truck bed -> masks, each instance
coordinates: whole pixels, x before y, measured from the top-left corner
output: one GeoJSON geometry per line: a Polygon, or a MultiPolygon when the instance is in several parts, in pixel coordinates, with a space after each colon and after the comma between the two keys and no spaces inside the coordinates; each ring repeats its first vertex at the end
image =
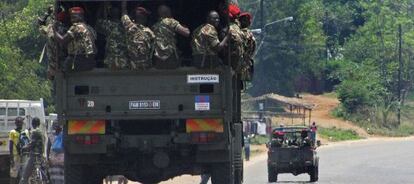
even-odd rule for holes
{"type": "Polygon", "coordinates": [[[69,73],[65,75],[65,83],[57,88],[59,93],[67,97],[59,99],[63,105],[61,111],[66,115],[66,119],[78,118],[77,119],[96,117],[108,119],[158,119],[163,118],[167,119],[180,118],[200,118],[207,117],[212,118],[219,117],[223,117],[225,112],[232,109],[225,109],[227,103],[231,98],[231,94],[226,94],[226,89],[231,88],[231,75],[230,70],[200,70],[193,68],[181,68],[176,70],[158,70],[154,69],[143,71],[119,71],[115,72],[104,69],[95,69],[94,71],[85,73],[69,73]],[[203,76],[211,78],[202,79],[203,76]],[[213,80],[209,81],[213,76],[213,80]]]}

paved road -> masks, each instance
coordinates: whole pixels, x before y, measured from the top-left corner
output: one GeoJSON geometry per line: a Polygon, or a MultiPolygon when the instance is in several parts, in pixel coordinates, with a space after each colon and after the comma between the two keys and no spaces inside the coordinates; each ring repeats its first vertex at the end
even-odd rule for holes
{"type": "MultiPolygon", "coordinates": [[[[319,148],[320,164],[320,168],[319,183],[324,184],[402,184],[414,183],[414,138],[407,138],[408,139],[377,140],[361,141],[363,142],[341,143],[336,145],[323,147],[319,148]]],[[[245,176],[245,184],[263,184],[267,183],[267,176],[266,157],[261,158],[246,169],[245,176]]],[[[309,175],[304,175],[294,176],[290,174],[283,174],[279,176],[279,183],[308,183],[309,175]]]]}
{"type": "MultiPolygon", "coordinates": [[[[347,142],[324,146],[318,149],[320,158],[320,167],[319,184],[410,184],[414,183],[414,138],[385,139],[380,138],[353,142],[347,142]]],[[[260,155],[249,162],[245,163],[245,180],[244,184],[267,184],[267,176],[266,155],[260,155]]],[[[306,174],[295,176],[288,174],[282,174],[278,176],[279,183],[296,184],[308,183],[310,177],[306,174]]],[[[161,183],[162,184],[198,184],[200,180],[199,176],[183,176],[161,183]]]]}

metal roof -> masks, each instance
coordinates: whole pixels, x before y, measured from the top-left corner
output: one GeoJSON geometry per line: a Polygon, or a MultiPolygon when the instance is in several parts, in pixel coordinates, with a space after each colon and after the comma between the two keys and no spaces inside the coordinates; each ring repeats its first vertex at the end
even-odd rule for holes
{"type": "Polygon", "coordinates": [[[299,98],[295,98],[282,96],[277,94],[271,93],[272,94],[267,94],[262,96],[246,99],[242,100],[242,102],[254,102],[266,100],[274,101],[288,105],[290,105],[303,108],[310,110],[314,109],[316,106],[315,104],[311,103],[299,98]]]}

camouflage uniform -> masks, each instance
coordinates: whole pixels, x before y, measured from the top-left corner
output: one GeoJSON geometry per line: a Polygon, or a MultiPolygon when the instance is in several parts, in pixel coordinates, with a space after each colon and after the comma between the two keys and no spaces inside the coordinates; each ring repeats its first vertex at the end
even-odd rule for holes
{"type": "Polygon", "coordinates": [[[61,34],[62,34],[66,33],[67,29],[64,25],[64,24],[59,21],[55,21],[57,22],[51,22],[49,24],[45,25],[40,25],[39,30],[39,31],[42,35],[46,37],[47,41],[45,50],[48,61],[48,71],[53,77],[55,74],[56,70],[58,67],[58,62],[62,60],[66,57],[66,52],[63,46],[56,41],[55,39],[55,35],[53,29],[54,23],[55,23],[57,29],[56,31],[61,34]]]}
{"type": "Polygon", "coordinates": [[[192,49],[193,55],[217,55],[217,48],[220,43],[220,42],[216,28],[213,25],[209,24],[204,24],[196,29],[194,32],[192,42],[192,49]]]}
{"type": "Polygon", "coordinates": [[[245,80],[251,80],[251,70],[254,64],[253,59],[256,48],[256,42],[255,38],[253,34],[248,28],[243,28],[245,29],[242,29],[243,34],[244,46],[244,50],[243,59],[244,61],[242,65],[242,79],[245,80]]]}
{"type": "Polygon", "coordinates": [[[126,50],[126,46],[125,44],[126,40],[124,34],[125,33],[122,26],[120,22],[113,21],[109,20],[99,19],[97,22],[96,31],[106,36],[105,57],[104,62],[109,68],[114,69],[125,69],[128,67],[126,50]]]}
{"type": "Polygon", "coordinates": [[[128,15],[124,15],[121,20],[127,34],[127,46],[128,54],[130,61],[130,65],[131,69],[136,69],[149,67],[151,66],[152,56],[154,49],[154,43],[155,37],[153,32],[149,28],[144,26],[140,24],[136,24],[132,22],[128,15]]]}
{"type": "Polygon", "coordinates": [[[152,28],[154,32],[156,37],[155,42],[155,56],[156,56],[163,59],[169,59],[174,56],[174,59],[178,60],[178,54],[176,44],[177,43],[175,30],[180,24],[178,21],[172,18],[163,18],[157,22],[152,28]]]}
{"type": "Polygon", "coordinates": [[[230,24],[229,30],[230,36],[230,47],[231,61],[230,61],[233,68],[234,69],[239,72],[241,71],[242,64],[241,63],[243,62],[244,44],[243,36],[244,34],[237,23],[238,22],[233,22],[231,23],[230,24]]]}
{"type": "Polygon", "coordinates": [[[90,70],[94,68],[96,64],[94,58],[97,51],[95,43],[97,37],[94,29],[87,24],[80,22],[82,23],[75,23],[68,29],[67,33],[71,39],[70,40],[67,47],[68,52],[68,56],[65,62],[65,71],[71,70],[80,71],[85,71],[90,70]]]}
{"type": "Polygon", "coordinates": [[[78,55],[91,55],[96,54],[97,49],[96,48],[95,42],[97,37],[95,31],[88,25],[84,23],[74,23],[69,29],[67,33],[71,38],[71,40],[68,45],[68,54],[73,56],[78,55]]]}
{"type": "Polygon", "coordinates": [[[30,136],[31,134],[30,139],[31,140],[30,145],[30,151],[29,158],[25,164],[21,179],[20,184],[24,184],[28,183],[28,180],[33,171],[34,167],[34,163],[37,156],[38,159],[42,159],[42,156],[44,148],[44,139],[43,134],[39,127],[31,131],[30,136]]]}

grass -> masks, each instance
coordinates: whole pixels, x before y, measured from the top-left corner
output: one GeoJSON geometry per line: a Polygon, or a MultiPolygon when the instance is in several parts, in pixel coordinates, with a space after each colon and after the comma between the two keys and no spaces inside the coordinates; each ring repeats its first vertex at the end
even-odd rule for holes
{"type": "Polygon", "coordinates": [[[322,137],[326,139],[328,139],[332,141],[339,141],[354,140],[358,140],[362,138],[353,130],[345,130],[334,127],[332,128],[324,128],[320,127],[318,130],[318,134],[322,137]]]}
{"type": "Polygon", "coordinates": [[[331,93],[325,93],[321,95],[325,97],[337,99],[337,93],[333,92],[329,92],[331,93]]]}
{"type": "Polygon", "coordinates": [[[252,145],[260,145],[265,144],[269,141],[269,137],[265,135],[257,135],[254,137],[250,139],[252,140],[250,140],[252,145]]]}
{"type": "Polygon", "coordinates": [[[387,124],[383,124],[381,114],[380,112],[376,112],[369,117],[366,112],[362,113],[363,111],[356,113],[351,114],[346,112],[345,111],[342,106],[339,106],[330,113],[335,117],[350,121],[363,128],[367,131],[368,134],[395,137],[399,137],[410,136],[414,135],[414,122],[412,121],[414,118],[414,104],[412,100],[407,100],[405,106],[402,107],[401,112],[401,123],[402,124],[398,125],[397,120],[397,115],[395,111],[390,112],[388,119],[387,124]]]}

